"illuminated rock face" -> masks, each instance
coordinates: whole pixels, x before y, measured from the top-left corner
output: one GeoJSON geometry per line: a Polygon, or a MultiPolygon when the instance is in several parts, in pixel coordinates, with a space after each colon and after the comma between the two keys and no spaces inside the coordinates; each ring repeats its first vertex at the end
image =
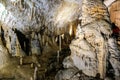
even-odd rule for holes
{"type": "Polygon", "coordinates": [[[108,45],[106,40],[104,39],[108,39],[108,34],[104,33],[102,34],[107,35],[103,37],[103,35],[102,35],[99,27],[108,27],[108,30],[104,29],[106,28],[102,29],[105,30],[108,32],[110,31],[110,25],[104,21],[100,20],[98,21],[100,22],[95,21],[95,22],[88,25],[86,25],[83,27],[80,26],[80,27],[82,30],[80,35],[78,36],[82,35],[80,36],[84,35],[84,37],[82,39],[78,37],[77,39],[73,40],[70,46],[71,52],[72,52],[71,57],[73,60],[75,65],[81,70],[83,70],[84,73],[90,76],[96,76],[97,73],[100,73],[102,78],[104,75],[105,77],[106,69],[106,59],[109,53],[108,50],[108,45]],[[103,25],[100,24],[102,23],[103,25]],[[105,25],[107,26],[104,26],[105,25]]]}
{"type": "Polygon", "coordinates": [[[1,61],[0,64],[0,69],[7,65],[8,64],[10,59],[9,58],[7,50],[3,45],[2,43],[1,45],[2,42],[0,40],[0,61],[1,61]]]}
{"type": "MultiPolygon", "coordinates": [[[[34,67],[35,66],[31,64],[38,64],[37,67],[41,66],[39,64],[40,61],[43,65],[42,66],[43,71],[45,72],[50,66],[51,68],[51,64],[55,64],[52,62],[53,63],[48,63],[50,62],[49,58],[51,58],[51,54],[55,54],[55,56],[57,52],[61,46],[59,47],[57,42],[61,42],[60,41],[57,37],[59,35],[63,34],[63,39],[64,38],[66,39],[66,42],[69,42],[68,37],[69,36],[73,34],[72,30],[74,29],[74,34],[75,32],[75,28],[72,27],[75,26],[76,28],[78,21],[77,21],[79,14],[80,16],[80,11],[81,1],[83,0],[63,0],[65,1],[59,0],[51,0],[53,1],[47,0],[0,0],[0,22],[1,38],[3,45],[1,45],[5,47],[5,49],[2,53],[0,53],[1,59],[0,58],[1,62],[0,65],[1,67],[5,65],[5,67],[1,69],[0,70],[0,75],[13,75],[15,72],[15,77],[20,75],[22,77],[20,78],[25,78],[25,80],[30,80],[31,77],[33,77],[34,70],[30,68],[30,65],[25,68],[20,66],[20,69],[19,66],[21,64],[23,59],[23,63],[30,64],[34,67]],[[38,55],[36,56],[42,57],[41,60],[38,61],[38,59],[33,60],[33,59],[29,58],[29,55],[31,58],[31,55],[34,56],[38,55]],[[7,56],[8,55],[12,56],[12,58],[10,58],[10,63],[7,56]],[[64,33],[68,35],[67,37],[65,36],[64,35],[64,33]],[[69,30],[71,30],[70,33],[70,35],[69,34],[69,30]],[[7,73],[8,70],[11,73],[7,73]],[[8,51],[4,52],[6,49],[8,51]],[[17,57],[17,59],[13,59],[16,57],[17,57]],[[7,63],[8,63],[8,65],[4,64],[7,63]],[[25,58],[28,57],[29,59],[25,58]],[[15,62],[15,63],[12,62],[16,61],[15,62]],[[27,70],[27,71],[24,70],[28,69],[27,70]],[[19,59],[20,57],[20,61],[19,59]],[[9,68],[10,66],[10,70],[9,68]]],[[[18,80],[20,79],[15,79],[18,80]]]]}
{"type": "Polygon", "coordinates": [[[51,32],[54,32],[58,34],[63,33],[66,31],[64,27],[67,27],[69,23],[77,19],[80,12],[81,0],[74,0],[70,1],[68,0],[60,1],[62,0],[53,1],[45,0],[47,1],[42,0],[38,1],[38,0],[31,1],[21,0],[14,0],[16,1],[6,0],[7,1],[1,0],[4,2],[5,6],[5,11],[4,9],[1,13],[1,20],[3,23],[8,24],[6,25],[13,28],[17,28],[20,31],[25,34],[30,34],[32,30],[33,31],[38,32],[44,28],[48,28],[51,32]],[[64,28],[63,31],[57,31],[58,27],[60,28],[64,28]],[[4,17],[2,17],[3,16],[2,14],[4,14],[4,17]]]}
{"type": "Polygon", "coordinates": [[[115,24],[120,30],[120,8],[119,4],[120,6],[120,1],[118,1],[120,0],[116,1],[112,4],[111,4],[109,12],[110,12],[110,18],[112,23],[116,23],[115,24]]]}
{"type": "MultiPolygon", "coordinates": [[[[68,59],[68,56],[63,63],[64,67],[67,68],[73,68],[77,67],[78,70],[82,70],[83,73],[89,76],[93,76],[94,78],[99,73],[101,78],[105,78],[107,71],[110,65],[108,65],[108,61],[111,64],[114,71],[115,76],[119,76],[119,63],[120,65],[119,59],[114,59],[119,57],[119,53],[120,53],[118,49],[114,39],[111,36],[112,32],[111,30],[111,26],[108,14],[107,9],[103,3],[99,0],[83,0],[82,10],[81,12],[82,14],[80,20],[81,18],[81,23],[78,24],[76,32],[76,38],[72,40],[71,44],[70,45],[71,54],[68,59]]],[[[80,75],[79,72],[78,74],[80,75]]],[[[58,74],[60,74],[59,72],[58,74]]]]}
{"type": "MultiPolygon", "coordinates": [[[[0,65],[7,63],[8,59],[10,58],[6,56],[9,54],[13,56],[23,57],[29,55],[39,56],[40,58],[44,57],[44,59],[40,59],[43,65],[43,60],[46,64],[48,60],[49,62],[49,55],[53,54],[53,53],[57,54],[60,50],[64,48],[60,45],[65,44],[61,40],[61,38],[65,40],[67,44],[69,41],[68,37],[75,35],[74,36],[74,38],[72,37],[72,41],[69,46],[72,54],[63,60],[63,65],[65,69],[66,70],[60,70],[56,76],[56,80],[64,80],[68,79],[75,80],[79,80],[79,78],[83,73],[83,78],[86,76],[90,76],[95,77],[99,73],[101,78],[105,78],[107,72],[107,68],[109,68],[108,62],[111,64],[114,71],[115,76],[119,76],[120,65],[119,60],[119,53],[120,53],[117,48],[117,46],[114,40],[111,35],[112,34],[110,22],[108,13],[106,8],[102,2],[102,0],[30,0],[1,0],[2,4],[0,6],[0,20],[1,40],[2,44],[0,45],[4,46],[5,50],[1,48],[0,49],[2,53],[0,53],[0,59],[2,62],[1,61],[0,65]]],[[[30,57],[29,59],[25,58],[25,63],[29,62],[30,59],[34,62],[31,63],[36,63],[38,68],[39,62],[37,59],[33,60],[30,57]]],[[[18,69],[18,73],[23,73],[22,77],[27,73],[23,70],[25,69],[19,71],[19,69],[15,68],[14,72],[18,69]]],[[[29,74],[28,72],[29,76],[25,79],[28,80],[33,73],[29,74]]],[[[57,56],[58,60],[59,58],[59,53],[57,56]]],[[[47,63],[46,65],[45,63],[46,67],[48,67],[47,63]]],[[[28,71],[30,70],[29,68],[28,71]]]]}
{"type": "Polygon", "coordinates": [[[106,8],[101,1],[97,1],[91,0],[92,1],[84,0],[83,3],[82,8],[82,12],[81,27],[80,25],[82,35],[80,36],[84,35],[84,37],[82,39],[78,37],[78,39],[73,41],[70,46],[70,48],[72,52],[72,54],[76,54],[76,56],[74,55],[70,57],[72,57],[76,66],[86,74],[90,76],[94,76],[98,73],[100,73],[101,77],[103,77],[105,76],[106,68],[106,60],[108,53],[109,55],[108,49],[107,51],[108,45],[107,41],[110,37],[109,36],[111,35],[111,31],[110,27],[111,27],[109,23],[108,13],[107,14],[106,8]],[[80,58],[81,60],[80,62],[78,61],[80,58]],[[77,59],[78,58],[78,60],[75,60],[73,59],[77,59]],[[82,67],[80,66],[81,64],[82,66],[82,67]],[[80,44],[75,44],[78,43],[80,44]],[[104,19],[106,20],[103,20],[104,19]],[[79,49],[76,49],[77,48],[79,49]]]}
{"type": "MultiPolygon", "coordinates": [[[[6,44],[5,45],[7,48],[10,54],[11,54],[14,56],[25,56],[27,53],[27,55],[36,54],[40,55],[41,54],[43,49],[45,49],[42,47],[47,45],[45,44],[49,44],[48,39],[49,38],[52,36],[57,37],[55,36],[59,35],[66,33],[69,33],[69,31],[74,25],[74,27],[78,26],[76,22],[80,13],[80,7],[82,2],[81,1],[83,0],[78,0],[68,1],[70,0],[60,1],[62,0],[53,1],[45,0],[47,1],[42,0],[40,1],[36,0],[32,1],[20,0],[5,0],[7,1],[2,0],[1,2],[0,9],[1,10],[0,14],[1,28],[4,34],[3,36],[6,44]],[[19,52],[19,51],[22,53],[21,55],[19,52]],[[72,27],[70,27],[71,25],[72,27]]],[[[53,39],[53,43],[55,40],[56,39],[53,39]]],[[[74,31],[75,33],[75,30],[74,31]]],[[[71,33],[72,35],[72,32],[71,33]]]]}

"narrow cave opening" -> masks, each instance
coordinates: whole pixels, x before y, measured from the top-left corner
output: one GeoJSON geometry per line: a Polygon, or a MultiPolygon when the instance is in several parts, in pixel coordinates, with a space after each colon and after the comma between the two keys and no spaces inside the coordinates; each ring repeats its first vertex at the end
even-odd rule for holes
{"type": "Polygon", "coordinates": [[[17,36],[19,42],[22,49],[26,54],[27,55],[29,55],[30,47],[29,43],[30,43],[29,39],[27,38],[26,37],[23,33],[16,29],[15,28],[15,32],[17,36]]]}
{"type": "Polygon", "coordinates": [[[110,62],[108,60],[107,67],[107,68],[106,72],[107,70],[106,75],[107,76],[111,78],[114,79],[115,74],[114,76],[114,74],[115,72],[110,62]]]}
{"type": "Polygon", "coordinates": [[[4,46],[6,46],[6,42],[4,36],[4,31],[1,25],[1,39],[4,46]]]}

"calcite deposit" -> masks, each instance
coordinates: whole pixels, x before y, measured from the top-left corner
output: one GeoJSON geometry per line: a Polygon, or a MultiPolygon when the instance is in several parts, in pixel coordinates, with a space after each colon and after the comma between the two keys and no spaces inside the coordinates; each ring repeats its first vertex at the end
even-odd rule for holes
{"type": "Polygon", "coordinates": [[[118,46],[116,41],[112,35],[112,29],[110,18],[107,7],[105,5],[102,0],[0,0],[0,80],[82,80],[97,80],[109,78],[118,80],[120,76],[120,51],[118,50],[118,46]]]}

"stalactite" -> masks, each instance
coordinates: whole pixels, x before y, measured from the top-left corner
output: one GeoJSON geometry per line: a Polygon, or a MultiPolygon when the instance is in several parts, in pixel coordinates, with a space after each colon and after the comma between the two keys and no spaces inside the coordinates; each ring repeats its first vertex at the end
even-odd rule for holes
{"type": "MultiPolygon", "coordinates": [[[[48,41],[46,41],[45,44],[45,46],[48,46],[48,41]]],[[[48,37],[47,36],[47,38],[48,38],[48,37]]]]}
{"type": "Polygon", "coordinates": [[[32,4],[30,11],[31,9],[31,17],[30,19],[31,21],[34,16],[35,18],[35,12],[36,8],[35,7],[35,3],[33,1],[32,4]]]}
{"type": "Polygon", "coordinates": [[[42,44],[44,47],[45,43],[45,35],[43,33],[42,38],[42,44]]]}
{"type": "Polygon", "coordinates": [[[35,32],[32,32],[31,37],[33,40],[35,36],[35,32]]]}
{"type": "Polygon", "coordinates": [[[70,25],[69,31],[70,37],[73,33],[71,32],[73,32],[72,28],[73,29],[72,23],[70,23],[70,25]]]}
{"type": "Polygon", "coordinates": [[[59,49],[61,52],[61,35],[59,35],[59,49]]]}
{"type": "Polygon", "coordinates": [[[64,39],[64,34],[63,35],[62,33],[61,38],[64,39]]]}
{"type": "Polygon", "coordinates": [[[39,38],[35,32],[32,32],[31,37],[30,43],[31,47],[31,52],[33,56],[33,54],[40,55],[41,53],[41,49],[40,45],[41,41],[40,43],[39,38]]]}
{"type": "Polygon", "coordinates": [[[42,37],[40,33],[38,35],[38,39],[41,46],[42,44],[42,37]]]}
{"type": "Polygon", "coordinates": [[[34,35],[34,39],[36,39],[37,41],[38,37],[35,33],[34,35]]]}
{"type": "Polygon", "coordinates": [[[6,39],[6,47],[9,51],[10,54],[11,52],[11,47],[10,36],[6,39]]]}
{"type": "Polygon", "coordinates": [[[22,54],[24,53],[21,53],[21,47],[19,43],[17,36],[16,38],[16,52],[15,56],[18,56],[22,57],[23,55],[22,54]]]}
{"type": "Polygon", "coordinates": [[[16,39],[15,42],[16,40],[15,50],[16,48],[15,53],[16,51],[15,56],[20,56],[20,48],[19,43],[17,37],[14,39],[16,39]]]}
{"type": "Polygon", "coordinates": [[[30,11],[30,20],[32,20],[33,16],[33,8],[31,8],[30,11]]]}
{"type": "Polygon", "coordinates": [[[53,35],[52,39],[52,43],[55,43],[55,37],[53,35]]]}
{"type": "Polygon", "coordinates": [[[58,40],[58,37],[55,37],[55,42],[59,41],[58,40]]]}
{"type": "Polygon", "coordinates": [[[25,50],[27,49],[26,42],[23,42],[25,50]]]}
{"type": "Polygon", "coordinates": [[[35,18],[36,14],[35,16],[36,12],[35,14],[36,10],[35,3],[33,1],[33,15],[35,18]]]}
{"type": "MultiPolygon", "coordinates": [[[[47,47],[48,45],[48,36],[46,35],[46,42],[45,43],[47,47]]],[[[46,34],[47,34],[48,34],[48,27],[46,30],[46,34]]]]}
{"type": "Polygon", "coordinates": [[[19,1],[20,5],[21,6],[19,6],[21,11],[24,10],[24,0],[21,0],[19,1]]]}
{"type": "Polygon", "coordinates": [[[6,1],[4,0],[0,0],[0,4],[1,2],[5,7],[6,5],[6,1]]]}

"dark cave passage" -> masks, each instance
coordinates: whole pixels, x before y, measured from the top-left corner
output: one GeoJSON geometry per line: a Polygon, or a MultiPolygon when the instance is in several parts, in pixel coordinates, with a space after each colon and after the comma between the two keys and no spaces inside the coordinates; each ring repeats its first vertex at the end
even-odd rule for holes
{"type": "Polygon", "coordinates": [[[31,55],[29,54],[30,52],[30,40],[27,38],[26,37],[23,33],[22,35],[22,32],[18,31],[20,30],[15,29],[15,32],[17,36],[19,42],[22,49],[26,54],[27,55],[31,55]]]}
{"type": "Polygon", "coordinates": [[[4,35],[4,31],[1,25],[1,39],[4,46],[6,46],[6,43],[4,35]]]}

